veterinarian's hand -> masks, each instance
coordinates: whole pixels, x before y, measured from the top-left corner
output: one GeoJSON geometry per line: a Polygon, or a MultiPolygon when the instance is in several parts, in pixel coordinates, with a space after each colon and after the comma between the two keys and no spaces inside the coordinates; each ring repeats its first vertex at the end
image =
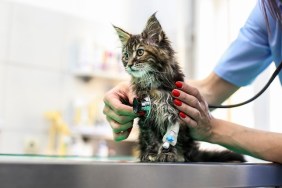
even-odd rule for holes
{"type": "Polygon", "coordinates": [[[172,95],[174,98],[174,102],[175,106],[179,109],[180,113],[179,114],[181,120],[189,127],[191,136],[197,140],[204,141],[208,141],[211,136],[212,132],[212,126],[211,122],[213,119],[212,115],[210,114],[207,102],[205,101],[203,97],[197,89],[183,82],[176,82],[177,89],[172,90],[172,95]]]}
{"type": "Polygon", "coordinates": [[[106,116],[107,119],[110,124],[110,125],[113,130],[113,136],[115,141],[121,141],[127,139],[131,131],[133,124],[133,120],[137,117],[135,113],[134,113],[131,105],[133,101],[133,99],[135,95],[132,90],[131,91],[130,85],[128,82],[124,82],[119,84],[115,87],[106,93],[105,97],[104,98],[104,102],[105,104],[103,112],[106,116]]]}

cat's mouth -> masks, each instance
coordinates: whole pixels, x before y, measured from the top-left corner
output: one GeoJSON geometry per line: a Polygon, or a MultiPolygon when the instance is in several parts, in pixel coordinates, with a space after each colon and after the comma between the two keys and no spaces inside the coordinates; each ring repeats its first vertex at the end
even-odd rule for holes
{"type": "Polygon", "coordinates": [[[135,70],[131,68],[130,68],[128,69],[127,70],[127,71],[129,74],[136,73],[140,70],[135,70]]]}
{"type": "Polygon", "coordinates": [[[130,73],[134,72],[134,73],[138,72],[142,72],[139,68],[133,67],[129,67],[128,70],[129,73],[132,72],[130,73]]]}
{"type": "Polygon", "coordinates": [[[138,65],[128,66],[126,67],[126,71],[131,75],[134,77],[138,78],[142,77],[147,74],[148,74],[148,67],[145,66],[140,64],[136,64],[138,65]]]}
{"type": "Polygon", "coordinates": [[[128,73],[134,77],[138,78],[143,77],[146,73],[144,71],[138,70],[134,69],[136,70],[132,69],[128,69],[128,73]]]}
{"type": "Polygon", "coordinates": [[[129,70],[132,72],[140,71],[138,69],[134,69],[132,66],[129,70]]]}

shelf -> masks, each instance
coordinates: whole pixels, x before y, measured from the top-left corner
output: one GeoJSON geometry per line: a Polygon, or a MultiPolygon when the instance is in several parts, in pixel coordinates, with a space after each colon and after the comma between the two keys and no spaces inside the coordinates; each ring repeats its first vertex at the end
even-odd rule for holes
{"type": "MultiPolygon", "coordinates": [[[[73,132],[81,135],[95,138],[102,138],[108,140],[113,140],[113,136],[111,127],[108,125],[80,125],[76,126],[73,126],[71,129],[73,132]]],[[[124,141],[137,141],[138,130],[135,130],[138,128],[133,128],[131,133],[130,136],[124,141]]]]}
{"type": "Polygon", "coordinates": [[[75,133],[77,133],[86,136],[93,136],[102,137],[111,135],[112,137],[112,131],[110,127],[111,126],[107,126],[101,125],[102,126],[84,125],[76,125],[78,126],[74,126],[70,129],[75,133]]]}
{"type": "Polygon", "coordinates": [[[122,81],[123,80],[127,80],[131,77],[125,73],[119,73],[115,71],[111,71],[97,70],[93,71],[89,70],[78,70],[73,72],[74,75],[87,81],[93,78],[99,78],[113,80],[118,80],[122,81]]]}

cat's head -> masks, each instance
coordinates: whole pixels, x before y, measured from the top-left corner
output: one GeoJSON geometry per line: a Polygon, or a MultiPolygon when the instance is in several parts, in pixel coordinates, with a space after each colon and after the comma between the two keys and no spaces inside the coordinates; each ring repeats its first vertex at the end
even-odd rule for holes
{"type": "Polygon", "coordinates": [[[146,26],[141,34],[135,35],[129,33],[118,27],[114,26],[114,27],[118,34],[120,40],[122,44],[122,61],[126,71],[132,76],[136,78],[140,78],[142,77],[160,73],[164,71],[167,64],[173,56],[174,52],[171,47],[170,43],[167,38],[163,31],[161,26],[154,13],[148,20],[146,26]]]}

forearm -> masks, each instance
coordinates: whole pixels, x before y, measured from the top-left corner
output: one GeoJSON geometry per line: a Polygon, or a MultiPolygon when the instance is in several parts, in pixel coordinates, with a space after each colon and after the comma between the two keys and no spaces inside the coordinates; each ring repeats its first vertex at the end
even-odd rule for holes
{"type": "Polygon", "coordinates": [[[265,160],[280,163],[282,163],[282,133],[277,133],[269,132],[253,129],[241,126],[237,124],[218,119],[214,119],[211,121],[212,127],[212,133],[209,142],[218,144],[223,146],[233,151],[248,155],[265,160]]]}
{"type": "Polygon", "coordinates": [[[219,77],[213,72],[209,75],[209,76],[202,80],[188,80],[187,83],[192,86],[197,88],[208,103],[209,104],[217,105],[222,103],[224,101],[239,89],[240,88],[226,81],[219,77]]]}

